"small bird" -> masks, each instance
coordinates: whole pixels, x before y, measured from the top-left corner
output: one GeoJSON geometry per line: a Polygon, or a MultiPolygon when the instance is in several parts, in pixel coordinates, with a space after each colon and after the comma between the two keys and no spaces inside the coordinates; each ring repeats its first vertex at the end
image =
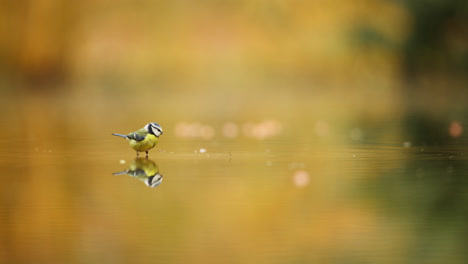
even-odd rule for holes
{"type": "Polygon", "coordinates": [[[149,123],[144,127],[134,132],[125,135],[113,133],[112,135],[121,137],[126,138],[129,142],[130,146],[137,152],[137,157],[139,154],[139,152],[146,152],[146,156],[148,156],[148,151],[156,146],[159,140],[159,136],[163,134],[162,128],[159,124],[152,122],[154,123],[149,123]]]}
{"type": "Polygon", "coordinates": [[[127,170],[117,173],[113,173],[113,175],[121,175],[126,174],[130,176],[138,179],[143,182],[150,187],[155,187],[161,184],[164,176],[159,174],[159,169],[155,162],[147,158],[136,158],[129,166],[127,170]]]}

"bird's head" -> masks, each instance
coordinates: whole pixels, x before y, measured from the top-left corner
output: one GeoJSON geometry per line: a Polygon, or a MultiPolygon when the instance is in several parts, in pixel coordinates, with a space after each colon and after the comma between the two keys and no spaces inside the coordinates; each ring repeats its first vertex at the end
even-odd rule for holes
{"type": "Polygon", "coordinates": [[[158,137],[163,134],[163,132],[161,126],[159,124],[152,122],[154,123],[149,123],[145,126],[145,130],[149,133],[155,135],[157,137],[158,137]]]}
{"type": "Polygon", "coordinates": [[[163,175],[157,174],[156,175],[146,178],[145,183],[148,186],[153,188],[159,186],[161,183],[163,179],[163,175]]]}

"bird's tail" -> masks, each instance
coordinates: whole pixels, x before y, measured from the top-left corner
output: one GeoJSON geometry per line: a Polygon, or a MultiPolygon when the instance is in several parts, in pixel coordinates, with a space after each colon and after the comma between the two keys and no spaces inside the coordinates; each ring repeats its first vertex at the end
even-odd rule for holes
{"type": "Polygon", "coordinates": [[[126,138],[128,137],[125,135],[120,134],[112,133],[112,135],[121,137],[126,138]]]}

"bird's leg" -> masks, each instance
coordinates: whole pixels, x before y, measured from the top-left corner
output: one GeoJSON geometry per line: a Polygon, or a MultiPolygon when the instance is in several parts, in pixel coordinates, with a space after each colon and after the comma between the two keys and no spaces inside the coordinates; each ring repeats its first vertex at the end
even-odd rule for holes
{"type": "Polygon", "coordinates": [[[138,157],[139,156],[139,152],[137,150],[136,152],[136,156],[138,157]]]}
{"type": "Polygon", "coordinates": [[[148,157],[148,153],[149,154],[147,150],[146,152],[146,157],[148,157]]]}

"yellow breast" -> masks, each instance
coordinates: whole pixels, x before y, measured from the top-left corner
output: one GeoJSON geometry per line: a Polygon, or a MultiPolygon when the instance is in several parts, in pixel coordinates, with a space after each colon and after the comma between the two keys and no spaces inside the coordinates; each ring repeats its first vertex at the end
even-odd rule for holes
{"type": "Polygon", "coordinates": [[[158,142],[159,138],[151,134],[147,134],[144,140],[141,141],[129,140],[130,146],[135,150],[141,152],[146,151],[155,147],[158,142]]]}

